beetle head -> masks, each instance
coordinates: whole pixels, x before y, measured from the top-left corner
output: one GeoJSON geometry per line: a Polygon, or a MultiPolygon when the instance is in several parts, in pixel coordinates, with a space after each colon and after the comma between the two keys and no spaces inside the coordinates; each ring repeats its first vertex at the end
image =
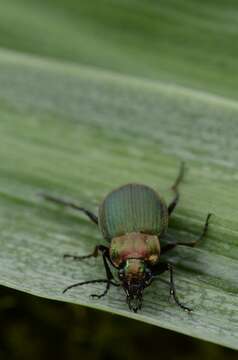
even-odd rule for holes
{"type": "Polygon", "coordinates": [[[151,284],[152,278],[152,274],[147,264],[141,259],[129,258],[122,265],[119,270],[118,275],[122,285],[126,293],[127,298],[127,302],[130,310],[137,312],[138,309],[141,309],[143,297],[143,292],[144,288],[151,284]]]}

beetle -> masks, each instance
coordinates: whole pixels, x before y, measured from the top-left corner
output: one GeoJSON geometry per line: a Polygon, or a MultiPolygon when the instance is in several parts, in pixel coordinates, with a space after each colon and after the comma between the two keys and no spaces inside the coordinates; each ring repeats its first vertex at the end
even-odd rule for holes
{"type": "Polygon", "coordinates": [[[72,202],[46,194],[40,194],[47,200],[83,212],[92,222],[98,226],[104,239],[108,242],[108,246],[102,245],[98,245],[94,248],[93,252],[85,256],[78,256],[66,254],[64,257],[80,261],[87,258],[96,257],[101,253],[106,274],[106,279],[98,279],[80,282],[71,285],[64,289],[64,293],[70,289],[79,286],[95,283],[106,283],[105,291],[101,294],[91,294],[95,298],[100,298],[106,295],[111,285],[116,286],[122,286],[125,292],[128,305],[130,310],[136,312],[142,307],[143,293],[144,289],[150,285],[156,276],[168,270],[170,274],[169,288],[170,286],[170,294],[174,299],[175,303],[184,310],[189,312],[192,310],[180,302],[177,296],[174,280],[174,275],[173,265],[166,261],[162,261],[160,256],[179,245],[194,246],[206,235],[211,214],[210,212],[206,218],[202,233],[198,239],[190,242],[173,241],[161,246],[160,241],[166,234],[168,226],[168,221],[179,200],[179,193],[178,188],[184,176],[184,164],[182,162],[179,173],[171,189],[174,193],[174,197],[171,203],[167,206],[162,197],[150,187],[142,184],[130,183],[120,187],[114,190],[107,195],[99,206],[98,217],[90,211],[72,202]],[[118,270],[118,281],[115,281],[110,265],[118,270]]]}

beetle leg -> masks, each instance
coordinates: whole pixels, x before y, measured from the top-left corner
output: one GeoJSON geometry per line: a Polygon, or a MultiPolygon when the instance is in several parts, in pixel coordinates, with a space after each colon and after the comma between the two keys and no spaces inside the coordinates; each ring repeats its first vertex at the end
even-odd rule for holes
{"type": "MultiPolygon", "coordinates": [[[[172,264],[168,263],[157,263],[152,269],[151,268],[153,277],[163,273],[166,271],[169,271],[170,273],[170,280],[169,284],[170,288],[170,296],[174,296],[173,297],[177,305],[181,307],[183,310],[191,312],[190,311],[192,310],[181,303],[180,302],[176,294],[176,290],[174,281],[173,272],[173,268],[172,264]]],[[[161,278],[160,280],[166,283],[167,283],[167,281],[163,281],[161,278]]]]}
{"type": "Polygon", "coordinates": [[[65,253],[64,258],[71,258],[74,260],[78,261],[86,259],[92,257],[96,257],[99,255],[99,251],[102,254],[104,265],[106,272],[107,277],[109,280],[114,278],[109,267],[107,260],[109,260],[112,265],[109,254],[109,248],[103,245],[96,245],[92,253],[88,254],[89,255],[77,256],[66,254],[65,253]]]}
{"type": "Polygon", "coordinates": [[[92,294],[91,297],[96,298],[101,298],[106,295],[110,288],[111,283],[112,284],[116,286],[117,286],[121,285],[111,281],[115,279],[114,278],[107,261],[108,258],[110,261],[109,252],[109,251],[107,247],[102,247],[105,249],[101,250],[102,254],[105,271],[106,271],[107,283],[105,291],[101,294],[100,295],[96,294],[92,294]]]}
{"type": "Polygon", "coordinates": [[[111,285],[113,285],[117,287],[121,286],[120,285],[120,284],[115,282],[108,279],[109,280],[105,280],[106,286],[106,287],[105,291],[101,294],[97,295],[99,294],[91,294],[91,297],[94,298],[100,299],[101,298],[105,296],[109,290],[111,285]]]}
{"type": "Polygon", "coordinates": [[[71,258],[78,261],[86,259],[92,257],[96,257],[100,254],[98,253],[101,252],[102,256],[105,256],[112,266],[115,267],[115,266],[112,262],[109,255],[109,248],[103,245],[96,245],[92,253],[91,253],[87,255],[80,256],[76,256],[68,254],[66,254],[65,253],[64,258],[71,258]]]}
{"type": "Polygon", "coordinates": [[[206,218],[201,235],[198,238],[198,239],[188,242],[177,242],[169,243],[162,247],[161,252],[161,254],[163,254],[170,250],[171,250],[177,246],[178,245],[193,247],[197,245],[201,240],[203,240],[207,233],[209,224],[209,221],[212,215],[213,214],[209,213],[206,218]]]}
{"type": "Polygon", "coordinates": [[[74,260],[80,260],[78,261],[85,259],[85,258],[96,257],[99,255],[99,251],[102,254],[104,266],[106,273],[107,280],[103,280],[98,281],[96,280],[88,281],[81,283],[74,284],[68,287],[65,291],[73,287],[90,283],[99,282],[104,282],[106,283],[106,287],[105,291],[101,294],[100,295],[94,294],[90,295],[95,298],[100,298],[106,295],[106,294],[109,290],[111,285],[117,286],[121,285],[111,280],[114,280],[114,278],[107,261],[108,260],[110,261],[109,253],[109,249],[106,246],[102,245],[97,245],[92,253],[88,255],[84,256],[75,256],[66,254],[64,257],[69,257],[73,259],[74,260]]]}
{"type": "Polygon", "coordinates": [[[178,202],[180,194],[179,196],[179,194],[178,187],[182,180],[183,180],[185,167],[184,162],[182,162],[180,166],[180,170],[178,175],[171,189],[174,193],[175,194],[174,198],[171,203],[170,203],[168,207],[168,210],[169,216],[175,208],[178,202]]]}
{"type": "Polygon", "coordinates": [[[106,281],[106,288],[103,293],[99,294],[93,294],[89,295],[93,298],[95,298],[99,299],[105,296],[109,290],[110,288],[111,283],[110,281],[106,281]]]}
{"type": "Polygon", "coordinates": [[[65,253],[64,258],[71,258],[74,260],[79,261],[92,257],[96,257],[99,255],[99,251],[102,254],[104,265],[106,272],[107,278],[109,279],[113,279],[113,275],[112,275],[111,271],[107,262],[107,258],[110,262],[109,251],[108,247],[107,247],[103,245],[96,245],[92,253],[88,254],[89,255],[77,256],[66,254],[65,253]]]}
{"type": "Polygon", "coordinates": [[[108,249],[106,246],[102,245],[96,245],[94,249],[91,254],[80,256],[76,256],[68,254],[66,254],[65,253],[64,258],[71,258],[78,261],[86,259],[92,257],[97,257],[99,254],[99,252],[106,253],[108,249]]]}
{"type": "Polygon", "coordinates": [[[167,265],[170,272],[170,296],[173,296],[174,300],[175,300],[176,304],[184,310],[190,312],[192,311],[192,309],[182,304],[179,300],[176,294],[175,283],[174,284],[173,272],[173,268],[172,264],[168,263],[167,265]]]}
{"type": "MultiPolygon", "coordinates": [[[[108,285],[108,279],[95,279],[97,280],[92,280],[80,282],[73,284],[67,287],[63,290],[63,294],[64,293],[70,289],[78,286],[85,285],[93,283],[107,283],[108,285]]],[[[110,281],[110,285],[118,286],[120,285],[112,281],[110,281]]]]}
{"type": "Polygon", "coordinates": [[[43,193],[41,193],[40,196],[42,196],[45,200],[50,201],[56,203],[60,205],[66,206],[82,212],[86,215],[87,215],[89,219],[93,222],[98,225],[98,220],[97,216],[90,211],[84,208],[79,206],[72,202],[56,197],[43,193]]]}
{"type": "Polygon", "coordinates": [[[103,251],[102,254],[104,265],[104,266],[106,273],[107,279],[110,281],[115,278],[113,276],[113,275],[108,264],[107,260],[109,257],[109,252],[107,247],[106,250],[103,251]]]}
{"type": "Polygon", "coordinates": [[[172,242],[165,245],[161,248],[161,255],[162,255],[167,252],[173,249],[178,245],[193,247],[197,244],[198,240],[193,240],[195,241],[187,242],[172,242]]]}
{"type": "Polygon", "coordinates": [[[202,240],[203,240],[206,235],[208,230],[209,222],[210,219],[213,214],[212,213],[208,213],[207,217],[206,218],[202,233],[201,234],[198,239],[194,241],[194,245],[193,246],[197,245],[195,244],[197,243],[202,240]]]}

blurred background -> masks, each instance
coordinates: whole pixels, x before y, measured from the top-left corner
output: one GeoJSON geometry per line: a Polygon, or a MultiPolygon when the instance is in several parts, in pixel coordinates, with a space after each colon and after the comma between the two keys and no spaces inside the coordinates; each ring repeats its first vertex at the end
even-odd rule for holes
{"type": "Polygon", "coordinates": [[[233,360],[237,359],[237,352],[208,342],[202,341],[183,335],[122,317],[75,305],[46,300],[5,288],[0,286],[0,315],[1,319],[0,336],[0,359],[15,360],[28,360],[57,359],[61,360],[86,359],[108,360],[113,359],[117,360],[126,359],[172,359],[187,360],[191,359],[198,360],[202,359],[217,360],[228,359],[233,360]]]}
{"type": "MultiPolygon", "coordinates": [[[[175,83],[179,86],[185,86],[232,98],[238,98],[237,84],[238,64],[237,60],[238,50],[237,44],[238,24],[238,4],[236,0],[223,1],[219,0],[99,0],[0,0],[0,47],[68,62],[78,63],[133,76],[175,83]]],[[[86,308],[42,299],[2,287],[0,287],[0,359],[72,359],[85,358],[92,359],[153,358],[180,359],[234,359],[237,354],[233,351],[222,347],[128,319],[86,308]]]]}
{"type": "Polygon", "coordinates": [[[237,98],[238,50],[237,42],[238,14],[238,5],[236,0],[202,0],[102,0],[0,0],[0,46],[19,51],[102,68],[130,75],[149,78],[155,80],[164,80],[183,85],[237,98]]]}

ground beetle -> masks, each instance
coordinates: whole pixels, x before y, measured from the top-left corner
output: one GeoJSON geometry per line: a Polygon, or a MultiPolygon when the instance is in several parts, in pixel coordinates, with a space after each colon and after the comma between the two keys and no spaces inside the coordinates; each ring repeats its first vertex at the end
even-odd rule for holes
{"type": "Polygon", "coordinates": [[[76,283],[67,287],[63,292],[77,286],[94,283],[106,283],[106,290],[100,295],[92,294],[93,297],[100,298],[104,296],[108,291],[111,285],[118,286],[122,286],[125,291],[127,301],[129,308],[135,312],[142,307],[143,290],[150,285],[153,279],[158,275],[168,270],[170,274],[170,294],[181,308],[187,311],[191,311],[191,309],[180,303],[176,294],[175,286],[173,276],[173,267],[171,263],[161,261],[160,256],[178,245],[195,246],[197,242],[203,238],[207,232],[209,219],[211,214],[207,215],[204,227],[201,236],[197,240],[190,242],[179,242],[173,241],[160,248],[160,241],[166,233],[168,226],[169,217],[177,205],[179,198],[178,186],[182,179],[184,174],[184,165],[182,163],[179,174],[172,188],[175,196],[167,208],[165,201],[154,190],[147,186],[134,183],[125,185],[109,193],[100,205],[98,217],[90,211],[75,204],[46,194],[41,194],[45,199],[80,211],[86,214],[92,222],[98,225],[103,237],[109,242],[109,246],[97,245],[91,254],[83,256],[64,255],[75,260],[81,260],[91,257],[97,257],[100,252],[102,256],[106,273],[106,279],[100,279],[92,280],[76,283]],[[115,281],[114,277],[110,269],[109,264],[118,270],[118,274],[119,282],[115,281]]]}

